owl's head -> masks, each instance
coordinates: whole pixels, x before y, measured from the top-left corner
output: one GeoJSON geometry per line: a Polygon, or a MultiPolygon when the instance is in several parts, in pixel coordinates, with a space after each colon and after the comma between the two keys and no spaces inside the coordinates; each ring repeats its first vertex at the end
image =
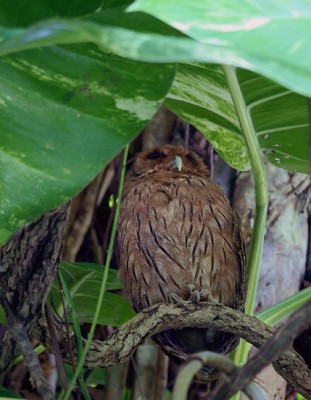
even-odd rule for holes
{"type": "Polygon", "coordinates": [[[195,153],[181,146],[168,144],[140,153],[136,158],[132,167],[132,173],[135,175],[140,175],[160,171],[171,171],[185,173],[195,175],[208,176],[208,168],[200,157],[195,153]]]}

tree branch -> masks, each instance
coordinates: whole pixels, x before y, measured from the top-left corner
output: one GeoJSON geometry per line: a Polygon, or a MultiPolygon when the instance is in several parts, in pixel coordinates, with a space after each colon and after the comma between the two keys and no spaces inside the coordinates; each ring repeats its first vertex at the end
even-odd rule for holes
{"type": "Polygon", "coordinates": [[[229,379],[216,389],[211,396],[211,400],[220,400],[230,399],[232,395],[244,387],[266,366],[281,356],[285,349],[289,347],[297,335],[305,330],[311,323],[311,301],[292,315],[284,325],[280,327],[268,341],[264,345],[257,354],[246,363],[243,368],[236,370],[229,379]]]}
{"type": "MultiPolygon", "coordinates": [[[[202,303],[197,305],[190,303],[186,307],[172,304],[168,305],[161,304],[145,310],[126,323],[112,335],[110,339],[104,342],[92,341],[85,363],[86,368],[100,368],[124,362],[130,358],[137,347],[148,335],[158,333],[166,329],[178,329],[191,326],[196,327],[212,326],[220,330],[238,335],[255,346],[260,348],[273,334],[274,330],[255,318],[219,304],[202,303]]],[[[290,385],[294,387],[296,391],[311,399],[311,372],[301,357],[290,347],[274,363],[274,367],[278,373],[286,379],[290,385]]],[[[56,322],[58,338],[63,355],[66,360],[70,362],[68,347],[69,345],[76,355],[74,336],[70,337],[70,344],[66,339],[65,329],[60,322],[56,322]]],[[[46,333],[45,323],[42,319],[40,325],[46,333]]],[[[311,323],[311,312],[304,321],[311,323]]],[[[207,377],[201,373],[198,378],[204,381],[207,377]]]]}
{"type": "Polygon", "coordinates": [[[46,400],[51,400],[55,399],[53,391],[51,387],[45,378],[42,369],[41,370],[38,357],[33,350],[32,346],[27,335],[24,325],[14,316],[14,312],[7,313],[9,316],[10,332],[13,338],[16,342],[23,356],[30,373],[32,383],[35,385],[38,391],[43,397],[46,400]]]}

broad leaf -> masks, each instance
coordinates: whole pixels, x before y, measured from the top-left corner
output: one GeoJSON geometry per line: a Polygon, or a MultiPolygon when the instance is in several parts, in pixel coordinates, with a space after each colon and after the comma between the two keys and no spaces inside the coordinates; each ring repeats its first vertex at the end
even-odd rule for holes
{"type": "Polygon", "coordinates": [[[208,45],[197,42],[148,15],[140,13],[130,14],[125,14],[120,10],[107,11],[88,18],[80,19],[53,19],[37,23],[26,29],[8,28],[1,28],[0,32],[2,37],[0,44],[0,56],[8,55],[19,51],[58,44],[66,44],[86,42],[92,42],[105,51],[130,59],[152,62],[160,62],[165,63],[173,61],[201,61],[220,62],[224,59],[218,51],[211,51],[208,45]]]}
{"type": "Polygon", "coordinates": [[[266,158],[273,164],[279,167],[303,173],[310,173],[309,142],[309,119],[306,98],[285,88],[266,78],[246,70],[237,69],[237,76],[244,99],[247,107],[246,111],[250,116],[261,148],[266,158]]]}
{"type": "Polygon", "coordinates": [[[55,47],[47,49],[30,51],[0,59],[0,243],[5,241],[16,228],[37,217],[47,210],[56,206],[79,191],[131,140],[137,135],[157,110],[171,83],[174,73],[174,67],[170,65],[157,65],[135,62],[104,53],[89,44],[63,48],[55,47]]]}
{"type": "MultiPolygon", "coordinates": [[[[73,301],[74,309],[78,316],[80,323],[87,322],[91,323],[93,318],[98,299],[100,287],[105,267],[94,264],[82,263],[68,263],[62,262],[59,267],[65,280],[73,301]]],[[[116,293],[106,292],[104,298],[98,322],[99,324],[106,325],[119,326],[131,318],[135,314],[126,299],[116,293]]],[[[53,305],[57,310],[59,314],[63,314],[62,304],[57,280],[55,280],[51,293],[51,298],[53,305]]],[[[117,276],[117,271],[110,269],[106,286],[106,290],[117,290],[121,288],[121,284],[117,276]]],[[[70,316],[68,313],[67,317],[70,321],[70,316]]]]}
{"type": "MultiPolygon", "coordinates": [[[[139,63],[116,57],[112,53],[133,59],[158,62],[183,61],[204,61],[245,66],[260,72],[301,92],[311,94],[310,77],[310,52],[306,51],[309,13],[305,1],[299,4],[296,17],[266,0],[265,15],[267,22],[257,26],[248,25],[256,18],[262,17],[262,12],[245,3],[245,9],[234,3],[229,8],[224,0],[214,4],[205,2],[195,5],[186,0],[177,6],[173,14],[167,13],[164,7],[173,7],[174,3],[158,1],[152,12],[147,6],[153,1],[141,0],[135,3],[196,39],[178,35],[175,30],[142,13],[124,14],[122,9],[105,10],[81,19],[56,20],[39,23],[25,30],[4,28],[1,35],[7,38],[0,43],[0,55],[57,43],[93,42],[110,53],[103,52],[89,44],[34,50],[3,58],[0,67],[0,243],[6,240],[15,229],[68,198],[81,189],[128,142],[137,134],[152,116],[169,88],[174,72],[172,66],[139,63]],[[283,29],[287,23],[294,25],[304,9],[305,20],[301,20],[303,32],[283,29]],[[291,50],[298,53],[299,60],[283,48],[284,37],[293,46],[291,50]],[[170,20],[172,15],[179,21],[193,19],[193,25],[181,25],[170,20]],[[266,35],[271,35],[271,24],[277,28],[273,34],[273,40],[265,40],[266,35]],[[270,52],[273,44],[280,44],[280,51],[270,52]],[[208,20],[208,25],[202,25],[200,13],[208,20]]],[[[286,107],[293,111],[288,121],[277,119],[275,128],[263,124],[255,111],[262,112],[258,103],[251,111],[261,144],[268,158],[278,165],[306,172],[305,139],[306,107],[301,115],[304,99],[291,95],[284,98],[286,107]],[[287,143],[284,148],[274,148],[282,145],[278,135],[286,136],[287,143]],[[298,108],[290,108],[296,98],[298,108]]],[[[175,105],[168,99],[171,107],[208,134],[218,151],[233,165],[240,169],[248,168],[243,143],[237,131],[236,118],[228,119],[217,105],[216,110],[207,102],[200,108],[193,104],[177,104],[179,93],[174,92],[176,84],[171,92],[175,97],[175,105]],[[203,121],[205,115],[212,118],[209,123],[203,121]]],[[[55,16],[84,15],[81,4],[72,12],[57,12],[58,2],[50,13],[35,13],[34,21],[43,16],[55,16]]],[[[267,93],[262,96],[255,90],[260,102],[264,98],[264,107],[274,103],[273,94],[267,93]]],[[[179,75],[180,86],[189,84],[189,77],[179,75]]],[[[6,2],[4,14],[13,12],[10,4],[6,2]]],[[[94,11],[95,0],[87,11],[94,11]]],[[[232,113],[232,105],[228,106],[228,114],[232,113]]],[[[35,2],[35,11],[39,3],[35,2]]],[[[23,11],[22,5],[17,11],[23,11]]],[[[17,23],[24,24],[17,18],[17,23]]]]}
{"type": "MultiPolygon", "coordinates": [[[[60,263],[59,268],[62,273],[67,284],[71,288],[75,288],[72,290],[79,290],[86,280],[90,283],[94,277],[94,283],[96,286],[103,275],[104,266],[93,263],[82,262],[78,262],[72,263],[64,261],[60,263]]],[[[106,290],[118,290],[122,289],[122,284],[118,276],[118,271],[110,267],[106,284],[106,290]]],[[[95,286],[95,290],[98,291],[99,287],[95,286]]]]}
{"type": "Polygon", "coordinates": [[[259,2],[244,0],[232,3],[227,0],[211,1],[205,1],[181,0],[177,5],[175,0],[137,0],[127,8],[131,11],[143,11],[154,16],[191,37],[197,41],[208,46],[211,54],[218,54],[222,60],[210,60],[214,62],[231,65],[249,69],[262,74],[297,92],[311,96],[311,6],[310,1],[306,0],[297,1],[289,0],[278,2],[271,0],[263,0],[259,2]]]}
{"type": "MultiPolygon", "coordinates": [[[[250,71],[237,68],[237,76],[246,105],[245,113],[249,113],[255,131],[264,155],[269,161],[279,167],[305,173],[310,173],[308,153],[309,127],[306,98],[285,88],[266,78],[250,71]]],[[[169,108],[200,130],[208,139],[223,158],[236,169],[245,170],[249,168],[249,164],[239,122],[232,101],[226,80],[220,67],[212,64],[180,64],[174,82],[165,102],[169,108]]]]}
{"type": "MultiPolygon", "coordinates": [[[[311,66],[310,37],[311,5],[306,1],[302,1],[296,8],[295,13],[282,4],[276,6],[271,0],[264,0],[265,5],[260,7],[245,0],[241,2],[228,5],[226,0],[215,2],[202,2],[195,4],[189,0],[184,0],[176,6],[174,1],[138,0],[128,7],[130,11],[135,10],[144,11],[162,20],[175,29],[168,30],[155,19],[151,20],[146,15],[137,13],[125,15],[122,9],[114,9],[90,15],[87,19],[62,19],[47,21],[37,24],[25,31],[10,31],[5,29],[2,33],[3,37],[12,37],[0,45],[0,54],[5,54],[19,50],[57,43],[93,42],[106,51],[131,59],[153,62],[201,61],[231,65],[249,69],[262,74],[301,94],[311,96],[311,66]],[[176,29],[188,36],[177,36],[176,29]]],[[[286,1],[291,4],[292,0],[286,1]]]]}
{"type": "Polygon", "coordinates": [[[221,69],[219,65],[206,64],[194,65],[184,64],[180,64],[171,89],[165,101],[165,105],[177,114],[194,126],[204,134],[213,145],[221,157],[233,167],[239,170],[246,170],[250,168],[248,157],[243,137],[241,133],[239,123],[226,81],[221,69]]]}
{"type": "Polygon", "coordinates": [[[304,306],[308,302],[311,300],[311,288],[310,286],[302,290],[274,305],[256,314],[255,313],[256,317],[265,323],[271,326],[274,326],[296,311],[304,306]]]}

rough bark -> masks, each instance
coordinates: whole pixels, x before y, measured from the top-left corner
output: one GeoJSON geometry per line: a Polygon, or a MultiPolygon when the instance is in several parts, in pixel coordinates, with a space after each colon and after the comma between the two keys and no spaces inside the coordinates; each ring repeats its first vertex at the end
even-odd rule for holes
{"type": "Polygon", "coordinates": [[[29,339],[32,332],[43,312],[43,308],[55,276],[57,266],[59,262],[64,240],[65,224],[69,203],[67,203],[50,212],[49,212],[37,220],[21,229],[1,248],[0,255],[0,301],[5,311],[9,327],[0,345],[0,377],[8,370],[16,353],[16,343],[28,363],[32,379],[41,393],[46,391],[45,398],[53,398],[46,383],[39,367],[38,359],[32,350],[29,339]]]}
{"type": "MultiPolygon", "coordinates": [[[[305,271],[308,240],[308,217],[307,206],[310,202],[311,190],[311,178],[306,175],[293,173],[273,166],[269,164],[267,168],[269,183],[269,202],[266,231],[257,297],[256,311],[264,309],[288,297],[298,291],[305,271]]],[[[242,219],[243,234],[247,245],[250,240],[255,205],[252,181],[249,173],[244,173],[239,176],[236,186],[234,206],[242,219]]]]}
{"type": "Polygon", "coordinates": [[[63,260],[70,262],[74,262],[87,232],[90,227],[94,213],[99,191],[103,180],[103,172],[101,172],[87,187],[72,199],[70,214],[67,228],[66,241],[63,252],[63,260]]]}
{"type": "MultiPolygon", "coordinates": [[[[308,240],[308,213],[307,206],[310,201],[310,188],[311,180],[309,176],[290,172],[267,164],[267,168],[269,184],[269,202],[265,240],[255,308],[257,312],[263,310],[294,294],[299,290],[305,270],[308,240]]],[[[254,192],[250,173],[243,173],[237,178],[235,196],[235,207],[242,219],[243,227],[246,243],[250,241],[255,205],[254,192]]],[[[258,377],[266,388],[271,398],[285,399],[286,382],[281,383],[280,377],[268,366],[269,372],[263,371],[258,377]]],[[[252,348],[251,355],[256,352],[252,348]]]]}
{"type": "MultiPolygon", "coordinates": [[[[203,327],[209,324],[217,329],[238,335],[257,347],[261,347],[272,335],[274,330],[255,318],[219,304],[201,303],[197,305],[189,303],[187,307],[173,304],[167,305],[161,304],[145,310],[126,323],[105,342],[93,341],[90,347],[85,363],[86,368],[100,368],[125,362],[134,352],[147,336],[160,332],[165,329],[175,328],[176,329],[189,326],[203,327]]],[[[300,356],[290,347],[273,364],[276,371],[286,379],[288,383],[307,398],[311,400],[311,371],[300,356]]],[[[65,360],[69,361],[68,348],[71,347],[73,353],[76,354],[74,336],[72,335],[68,344],[65,330],[60,323],[57,329],[58,340],[65,360]]],[[[304,323],[311,323],[311,313],[306,311],[306,317],[304,323]]],[[[44,319],[40,321],[41,332],[46,332],[44,319]]],[[[42,340],[49,346],[49,336],[43,336],[42,340]]],[[[199,376],[203,381],[205,376],[199,376]]],[[[311,308],[311,303],[307,306],[311,308]]]]}

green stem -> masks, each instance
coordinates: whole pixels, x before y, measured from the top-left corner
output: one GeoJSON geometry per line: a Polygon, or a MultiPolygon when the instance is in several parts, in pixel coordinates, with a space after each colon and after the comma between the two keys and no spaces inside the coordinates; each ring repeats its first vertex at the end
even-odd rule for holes
{"type": "Polygon", "coordinates": [[[199,359],[190,360],[182,367],[177,376],[172,396],[172,400],[186,400],[189,388],[193,379],[195,375],[202,367],[202,361],[199,359]]]}
{"type": "Polygon", "coordinates": [[[268,185],[266,171],[262,156],[261,151],[248,109],[245,103],[234,68],[229,66],[223,66],[223,69],[240,122],[246,145],[251,166],[254,183],[256,204],[254,224],[248,260],[248,292],[245,309],[246,314],[253,314],[255,301],[262,254],[265,231],[266,218],[268,203],[268,185]]]}
{"type": "Polygon", "coordinates": [[[71,294],[68,288],[65,280],[61,272],[62,271],[58,271],[60,280],[64,294],[68,307],[69,312],[71,316],[73,322],[75,334],[76,335],[77,347],[77,352],[78,358],[82,355],[83,351],[82,343],[82,339],[79,321],[78,320],[77,315],[75,312],[71,294]]]}
{"type": "Polygon", "coordinates": [[[104,272],[97,304],[93,320],[83,353],[79,360],[75,373],[63,398],[63,400],[68,400],[75,385],[77,379],[83,367],[84,363],[88,350],[93,338],[103,300],[109,269],[111,258],[112,257],[114,241],[117,229],[117,225],[120,208],[122,191],[123,187],[127,156],[128,152],[128,144],[124,150],[121,174],[120,177],[120,182],[118,192],[118,198],[119,200],[116,205],[116,209],[109,243],[106,260],[104,268],[104,272]]]}
{"type": "MultiPolygon", "coordinates": [[[[250,315],[253,315],[259,277],[265,231],[267,209],[268,205],[268,185],[266,171],[261,151],[252,122],[249,110],[244,100],[236,74],[236,69],[230,66],[222,66],[228,84],[231,95],[240,123],[249,156],[254,183],[256,204],[255,211],[255,216],[248,260],[248,291],[245,308],[245,312],[250,315]]],[[[235,361],[238,365],[246,362],[249,348],[243,340],[235,356],[235,361]]]]}
{"type": "MultiPolygon", "coordinates": [[[[71,294],[68,288],[65,280],[60,270],[59,272],[59,276],[62,287],[71,316],[73,322],[76,339],[77,347],[77,358],[79,361],[83,353],[82,338],[79,320],[75,311],[73,302],[71,294]]],[[[81,390],[86,400],[92,400],[89,393],[85,382],[83,376],[83,368],[78,377],[79,385],[80,383],[81,390]]]]}
{"type": "MultiPolygon", "coordinates": [[[[223,372],[228,376],[238,373],[239,369],[230,359],[223,355],[208,351],[195,353],[191,359],[182,367],[177,377],[173,391],[172,400],[186,400],[188,396],[187,396],[190,385],[196,373],[205,365],[216,368],[218,370],[223,372]]],[[[263,400],[262,392],[258,386],[251,382],[244,388],[245,393],[249,393],[253,396],[251,398],[255,400],[263,400]]],[[[224,398],[224,390],[221,385],[220,387],[216,388],[211,392],[209,397],[214,400],[224,398]]]]}
{"type": "Polygon", "coordinates": [[[311,286],[297,292],[293,295],[270,307],[254,315],[259,319],[270,326],[274,326],[293,313],[304,306],[307,302],[311,300],[311,286]]]}

